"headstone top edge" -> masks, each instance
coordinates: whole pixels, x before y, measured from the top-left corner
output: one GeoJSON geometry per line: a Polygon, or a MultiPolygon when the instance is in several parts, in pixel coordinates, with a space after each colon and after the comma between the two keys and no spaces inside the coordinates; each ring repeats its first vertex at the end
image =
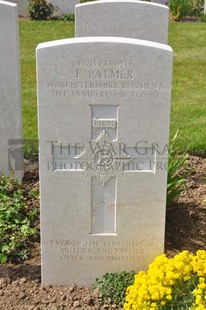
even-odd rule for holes
{"type": "Polygon", "coordinates": [[[71,44],[77,44],[83,43],[81,44],[88,43],[120,43],[134,44],[141,45],[147,47],[154,47],[156,48],[173,52],[172,48],[168,45],[151,41],[136,39],[120,37],[77,37],[79,38],[65,39],[52,41],[41,43],[37,46],[37,51],[41,49],[57,46],[61,46],[71,44]]]}
{"type": "Polygon", "coordinates": [[[0,5],[3,5],[12,7],[16,7],[19,6],[15,3],[4,1],[0,0],[0,5]]]}
{"type": "Polygon", "coordinates": [[[103,0],[99,1],[95,1],[83,3],[78,4],[75,6],[75,10],[80,7],[91,6],[99,5],[107,3],[107,4],[111,5],[115,3],[119,3],[134,4],[140,4],[146,6],[152,6],[161,8],[167,10],[169,10],[169,8],[165,5],[153,2],[142,1],[132,0],[103,0]]]}

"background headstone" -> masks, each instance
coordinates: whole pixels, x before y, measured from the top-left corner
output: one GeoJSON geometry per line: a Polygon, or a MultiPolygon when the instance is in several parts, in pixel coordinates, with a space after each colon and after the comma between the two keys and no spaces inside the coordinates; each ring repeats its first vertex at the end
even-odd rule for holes
{"type": "Polygon", "coordinates": [[[17,4],[18,6],[18,15],[21,16],[27,16],[28,14],[27,10],[29,3],[29,1],[27,0],[8,0],[8,2],[17,4]]]}
{"type": "Polygon", "coordinates": [[[19,45],[18,22],[18,14],[17,5],[10,2],[0,1],[0,172],[9,176],[11,170],[14,170],[14,177],[21,180],[23,175],[23,160],[22,137],[22,126],[21,103],[20,71],[19,45]]]}
{"type": "Polygon", "coordinates": [[[79,4],[80,2],[80,0],[49,0],[53,5],[58,7],[59,11],[64,14],[74,13],[75,9],[75,5],[79,4]]]}
{"type": "Polygon", "coordinates": [[[76,37],[97,36],[108,36],[125,37],[146,40],[167,44],[168,38],[169,11],[168,7],[153,3],[141,1],[129,0],[131,1],[121,0],[105,0],[103,1],[90,2],[77,5],[75,9],[75,27],[76,37]]]}
{"type": "Polygon", "coordinates": [[[167,175],[166,165],[167,161],[167,147],[169,131],[170,104],[172,71],[172,51],[169,46],[146,41],[123,38],[90,37],[56,41],[40,44],[37,49],[38,97],[39,121],[40,163],[42,270],[42,281],[44,285],[74,283],[81,285],[90,285],[96,278],[108,272],[116,272],[146,269],[156,256],[164,252],[164,237],[167,175]]]}

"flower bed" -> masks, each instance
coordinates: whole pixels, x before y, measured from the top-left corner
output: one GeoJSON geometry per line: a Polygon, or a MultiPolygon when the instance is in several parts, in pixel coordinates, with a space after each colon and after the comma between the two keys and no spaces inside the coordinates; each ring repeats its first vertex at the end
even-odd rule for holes
{"type": "Polygon", "coordinates": [[[126,300],[124,307],[125,310],[173,310],[184,310],[201,310],[206,309],[206,251],[202,250],[198,250],[195,256],[187,251],[182,252],[172,258],[167,258],[164,254],[156,258],[154,262],[151,264],[146,272],[142,271],[135,275],[134,285],[127,287],[126,300]]]}

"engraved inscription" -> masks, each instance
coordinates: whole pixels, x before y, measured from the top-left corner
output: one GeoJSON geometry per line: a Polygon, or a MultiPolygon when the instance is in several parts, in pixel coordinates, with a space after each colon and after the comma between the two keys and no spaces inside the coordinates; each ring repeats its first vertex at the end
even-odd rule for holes
{"type": "Polygon", "coordinates": [[[98,262],[114,262],[133,261],[142,262],[146,259],[147,251],[153,247],[156,248],[157,244],[151,240],[129,241],[119,241],[111,240],[92,239],[88,240],[49,240],[46,244],[52,247],[57,247],[58,249],[59,260],[64,261],[71,261],[76,262],[80,261],[89,262],[93,261],[98,262]]]}
{"type": "Polygon", "coordinates": [[[116,128],[116,123],[117,123],[115,119],[99,119],[93,118],[92,123],[93,127],[106,128],[116,128]]]}
{"type": "Polygon", "coordinates": [[[98,60],[94,60],[82,59],[84,60],[79,60],[77,61],[77,65],[83,67],[98,67],[96,66],[103,67],[107,67],[105,68],[112,67],[119,68],[134,67],[134,65],[133,60],[108,60],[104,59],[98,60]]]}
{"type": "Polygon", "coordinates": [[[149,80],[143,81],[141,79],[133,69],[135,65],[132,59],[120,60],[115,60],[111,59],[105,60],[97,60],[79,59],[76,63],[75,73],[72,80],[63,80],[57,81],[51,80],[46,82],[48,90],[54,98],[62,98],[67,97],[80,99],[93,98],[99,98],[103,99],[114,98],[119,98],[132,99],[136,102],[140,102],[144,100],[150,100],[157,101],[160,97],[164,90],[164,85],[163,81],[158,82],[149,80]]]}
{"type": "Polygon", "coordinates": [[[89,78],[92,79],[96,79],[94,78],[101,79],[129,79],[133,80],[134,78],[134,74],[132,70],[102,70],[104,71],[98,70],[89,70],[89,78]]]}
{"type": "Polygon", "coordinates": [[[116,70],[109,69],[105,70],[89,70],[84,72],[83,70],[76,70],[76,78],[80,79],[84,78],[93,79],[107,79],[128,80],[133,80],[134,78],[134,74],[132,70],[116,70]]]}

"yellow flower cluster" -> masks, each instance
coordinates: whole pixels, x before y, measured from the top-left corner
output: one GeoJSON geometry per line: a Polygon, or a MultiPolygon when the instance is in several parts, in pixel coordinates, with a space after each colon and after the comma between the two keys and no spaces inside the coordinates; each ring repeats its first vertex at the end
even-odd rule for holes
{"type": "Polygon", "coordinates": [[[200,250],[195,255],[191,254],[187,251],[182,252],[172,258],[167,258],[164,254],[156,258],[154,262],[150,264],[147,272],[143,271],[140,272],[135,275],[134,285],[128,287],[127,289],[124,307],[124,310],[156,310],[179,309],[178,304],[180,302],[184,304],[185,308],[180,309],[194,310],[206,310],[206,251],[200,250]]]}

